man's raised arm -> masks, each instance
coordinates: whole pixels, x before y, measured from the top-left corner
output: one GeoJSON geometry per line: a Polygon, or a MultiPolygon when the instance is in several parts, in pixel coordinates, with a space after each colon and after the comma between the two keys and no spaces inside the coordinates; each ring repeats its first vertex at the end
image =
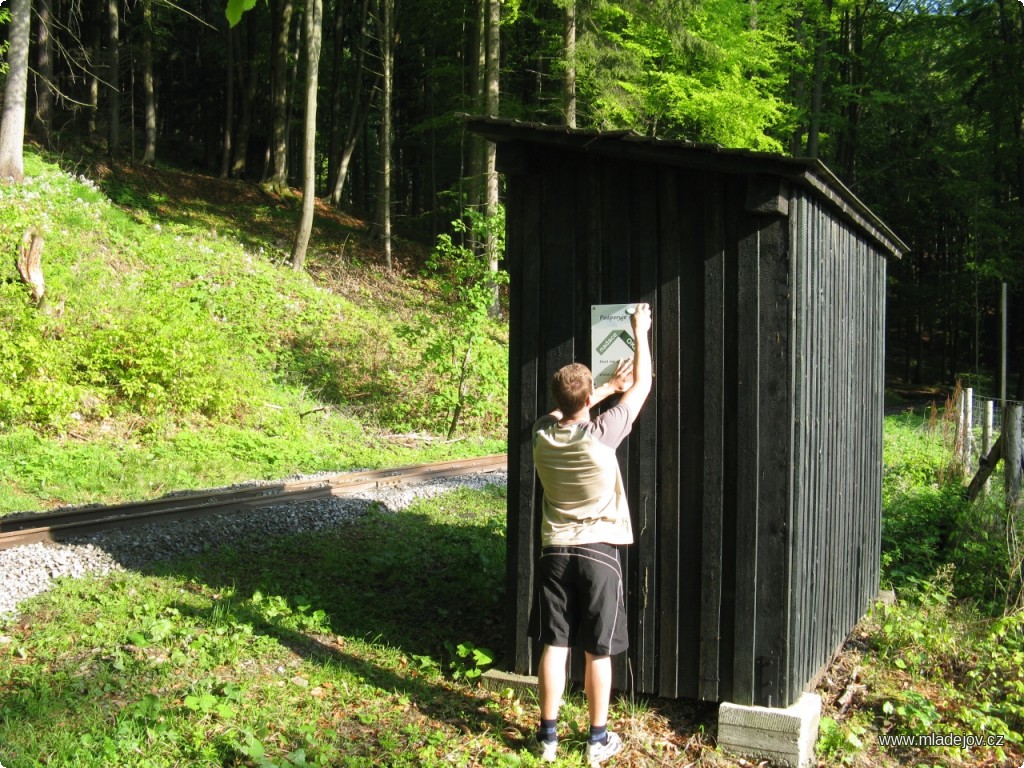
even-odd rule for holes
{"type": "Polygon", "coordinates": [[[620,402],[625,405],[629,411],[631,422],[635,420],[651,390],[653,377],[652,360],[648,333],[652,325],[651,306],[645,302],[637,306],[631,317],[631,321],[636,345],[633,363],[633,383],[623,394],[620,402]]]}

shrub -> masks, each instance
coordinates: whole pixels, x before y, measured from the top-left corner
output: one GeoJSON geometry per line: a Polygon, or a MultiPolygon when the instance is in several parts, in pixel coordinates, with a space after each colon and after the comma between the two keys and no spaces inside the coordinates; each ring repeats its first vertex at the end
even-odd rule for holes
{"type": "Polygon", "coordinates": [[[238,376],[242,366],[236,364],[236,354],[225,338],[185,306],[146,302],[133,310],[124,309],[108,316],[106,325],[83,337],[78,368],[83,380],[102,389],[120,406],[147,416],[199,414],[209,417],[219,417],[245,402],[249,393],[244,390],[245,379],[238,376]]]}
{"type": "MultiPolygon", "coordinates": [[[[507,407],[507,348],[504,330],[491,316],[495,295],[508,279],[507,273],[490,271],[486,259],[469,246],[459,244],[448,233],[440,235],[427,265],[427,274],[439,282],[441,295],[428,312],[421,312],[399,329],[399,337],[414,347],[421,355],[419,365],[403,374],[414,378],[403,394],[404,402],[393,406],[403,409],[397,416],[407,419],[411,425],[446,432],[450,439],[459,428],[480,430],[493,427],[504,420],[507,407]]],[[[503,250],[504,211],[500,209],[495,216],[488,218],[474,211],[467,212],[474,233],[481,237],[489,233],[498,238],[499,251],[503,250]]],[[[471,228],[461,219],[451,223],[457,233],[469,234],[471,228]]]]}
{"type": "Polygon", "coordinates": [[[883,579],[898,590],[921,583],[946,564],[955,565],[951,581],[955,597],[975,600],[995,616],[1001,614],[1005,605],[1013,603],[1020,590],[1020,575],[1012,555],[1008,553],[1004,514],[999,502],[983,497],[972,503],[966,497],[960,473],[951,472],[952,440],[946,422],[933,415],[927,418],[905,414],[885,419],[883,488],[882,553],[883,579]]]}

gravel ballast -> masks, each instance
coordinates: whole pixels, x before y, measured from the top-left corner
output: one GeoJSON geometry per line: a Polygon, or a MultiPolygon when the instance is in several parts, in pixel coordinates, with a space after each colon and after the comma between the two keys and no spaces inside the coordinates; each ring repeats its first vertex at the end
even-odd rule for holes
{"type": "Polygon", "coordinates": [[[138,569],[156,561],[200,553],[214,542],[218,545],[246,542],[250,547],[271,542],[273,537],[335,528],[358,520],[374,503],[392,511],[400,511],[419,499],[432,497],[456,488],[480,489],[489,485],[506,485],[506,472],[489,472],[459,477],[442,478],[423,483],[385,487],[356,495],[277,505],[251,511],[211,515],[186,521],[174,521],[133,526],[124,529],[93,534],[59,543],[37,543],[0,551],[0,618],[16,617],[19,604],[24,600],[48,590],[55,579],[62,577],[76,578],[119,570],[138,569]]]}

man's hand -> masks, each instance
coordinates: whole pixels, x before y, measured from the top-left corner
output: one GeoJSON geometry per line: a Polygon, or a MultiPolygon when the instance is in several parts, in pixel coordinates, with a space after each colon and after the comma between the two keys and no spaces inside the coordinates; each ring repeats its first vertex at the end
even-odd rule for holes
{"type": "Polygon", "coordinates": [[[626,406],[629,411],[630,424],[635,420],[652,387],[653,373],[650,346],[648,334],[652,326],[652,314],[650,304],[642,303],[637,305],[631,315],[631,322],[636,346],[632,369],[632,383],[622,395],[620,403],[626,406]]]}
{"type": "Polygon", "coordinates": [[[614,372],[608,381],[606,382],[614,392],[623,392],[627,390],[632,383],[633,359],[626,359],[619,361],[614,372]]]}
{"type": "Polygon", "coordinates": [[[650,304],[646,303],[642,303],[637,305],[631,316],[631,322],[635,337],[641,333],[645,334],[649,331],[652,325],[652,317],[650,304]]]}

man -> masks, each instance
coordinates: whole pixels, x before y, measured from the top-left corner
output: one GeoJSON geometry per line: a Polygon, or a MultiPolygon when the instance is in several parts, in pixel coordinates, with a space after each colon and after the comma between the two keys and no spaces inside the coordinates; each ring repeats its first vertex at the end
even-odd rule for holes
{"type": "Polygon", "coordinates": [[[594,390],[590,369],[578,363],[565,366],[554,374],[550,388],[557,408],[536,422],[533,432],[534,463],[544,491],[541,532],[542,550],[538,567],[537,590],[531,615],[530,633],[544,645],[539,664],[540,727],[529,749],[548,763],[557,756],[557,720],[567,676],[566,665],[570,647],[582,644],[585,654],[585,689],[590,719],[590,735],[585,752],[590,766],[599,765],[623,749],[620,737],[606,728],[612,685],[612,656],[629,647],[618,546],[633,544],[631,521],[615,448],[626,438],[652,387],[652,365],[648,335],[652,322],[650,305],[640,303],[630,316],[636,345],[633,361],[621,361],[610,381],[594,390]],[[589,410],[615,393],[623,393],[617,404],[593,419],[589,410]]]}

